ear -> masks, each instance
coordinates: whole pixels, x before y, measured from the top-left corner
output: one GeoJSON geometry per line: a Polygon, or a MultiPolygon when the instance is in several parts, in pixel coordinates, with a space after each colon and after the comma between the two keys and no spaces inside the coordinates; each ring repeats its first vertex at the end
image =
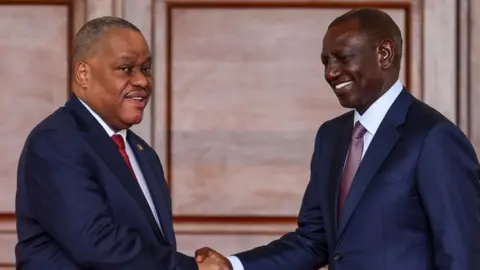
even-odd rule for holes
{"type": "Polygon", "coordinates": [[[80,61],[75,64],[74,74],[74,78],[77,84],[81,86],[82,88],[86,88],[88,85],[90,77],[90,69],[89,65],[84,62],[80,61]]]}
{"type": "Polygon", "coordinates": [[[395,45],[392,39],[383,39],[379,44],[377,48],[378,61],[381,68],[386,69],[387,69],[392,65],[395,60],[395,45]]]}

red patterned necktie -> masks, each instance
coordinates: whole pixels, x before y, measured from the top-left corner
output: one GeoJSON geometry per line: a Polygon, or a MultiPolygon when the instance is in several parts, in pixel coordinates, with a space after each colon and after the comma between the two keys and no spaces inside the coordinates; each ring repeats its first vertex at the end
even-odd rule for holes
{"type": "Polygon", "coordinates": [[[129,168],[134,178],[136,179],[135,172],[134,174],[133,168],[131,164],[128,156],[126,152],[125,143],[123,137],[120,135],[116,134],[111,137],[118,149],[125,162],[129,168]]]}
{"type": "Polygon", "coordinates": [[[363,127],[359,120],[357,121],[354,127],[348,153],[348,156],[346,160],[342,176],[338,205],[338,219],[340,219],[342,211],[343,205],[348,194],[349,190],[359,166],[362,158],[363,148],[363,137],[367,130],[363,127]]]}

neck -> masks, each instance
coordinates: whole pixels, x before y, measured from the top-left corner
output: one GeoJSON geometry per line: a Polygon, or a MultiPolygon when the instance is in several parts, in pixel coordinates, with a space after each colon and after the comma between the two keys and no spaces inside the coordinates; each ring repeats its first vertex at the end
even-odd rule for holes
{"type": "Polygon", "coordinates": [[[377,92],[377,94],[372,98],[371,98],[369,102],[358,108],[355,108],[357,112],[361,115],[367,111],[370,106],[382,96],[397,82],[398,78],[399,77],[389,77],[391,78],[387,78],[382,85],[381,90],[382,91],[377,92]]]}

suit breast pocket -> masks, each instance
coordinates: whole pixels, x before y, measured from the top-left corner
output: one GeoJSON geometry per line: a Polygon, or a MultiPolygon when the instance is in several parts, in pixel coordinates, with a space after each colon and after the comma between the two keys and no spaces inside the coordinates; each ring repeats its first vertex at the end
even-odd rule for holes
{"type": "Polygon", "coordinates": [[[376,175],[373,180],[372,183],[378,184],[387,183],[395,183],[402,182],[405,178],[405,176],[401,174],[393,172],[383,172],[376,175]]]}

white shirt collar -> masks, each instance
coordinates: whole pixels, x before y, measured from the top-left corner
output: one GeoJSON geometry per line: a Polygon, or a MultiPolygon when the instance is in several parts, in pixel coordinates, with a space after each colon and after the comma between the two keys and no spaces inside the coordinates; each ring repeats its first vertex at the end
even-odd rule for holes
{"type": "Polygon", "coordinates": [[[374,135],[378,129],[382,121],[387,113],[389,109],[403,89],[404,88],[401,82],[398,79],[397,82],[379,98],[371,105],[363,115],[360,115],[355,109],[354,116],[354,125],[358,120],[365,127],[370,134],[374,135]]]}
{"type": "Polygon", "coordinates": [[[85,102],[80,99],[79,100],[87,109],[99,123],[104,129],[107,133],[109,137],[112,137],[113,135],[118,134],[122,136],[124,140],[125,142],[126,140],[127,130],[121,130],[117,132],[114,132],[112,128],[108,126],[104,120],[88,106],[85,102]]]}

